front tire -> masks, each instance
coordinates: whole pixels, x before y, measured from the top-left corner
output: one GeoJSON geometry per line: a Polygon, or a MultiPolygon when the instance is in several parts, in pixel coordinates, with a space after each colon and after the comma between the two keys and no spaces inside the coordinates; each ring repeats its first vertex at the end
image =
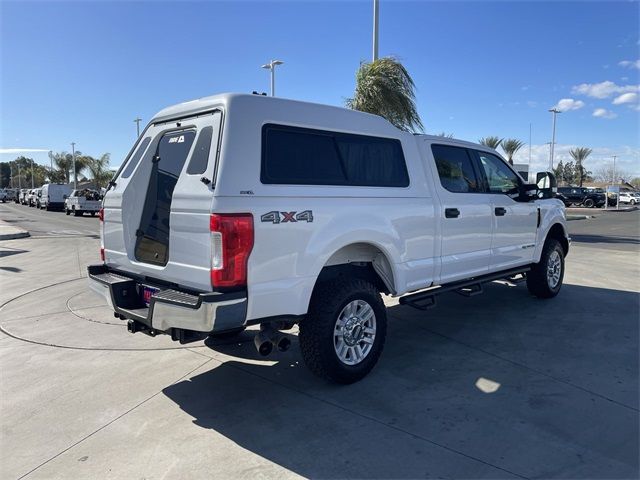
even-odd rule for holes
{"type": "Polygon", "coordinates": [[[378,361],[384,346],[387,325],[386,310],[380,294],[374,285],[363,279],[351,278],[344,278],[318,285],[312,297],[308,314],[300,323],[299,341],[303,359],[310,370],[318,376],[335,383],[349,384],[359,381],[369,373],[378,361]]]}
{"type": "Polygon", "coordinates": [[[527,286],[530,293],[536,297],[545,299],[555,297],[559,292],[562,285],[564,274],[564,251],[559,241],[552,238],[546,240],[541,256],[540,262],[534,265],[532,269],[526,274],[527,286]]]}

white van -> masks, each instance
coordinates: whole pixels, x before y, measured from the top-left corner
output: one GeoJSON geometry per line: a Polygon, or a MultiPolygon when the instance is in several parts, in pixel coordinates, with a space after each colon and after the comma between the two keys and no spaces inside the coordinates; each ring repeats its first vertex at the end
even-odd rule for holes
{"type": "Polygon", "coordinates": [[[50,210],[56,209],[61,210],[64,208],[65,199],[70,195],[71,189],[68,184],[56,183],[54,184],[44,184],[41,190],[39,206],[41,209],[50,210]]]}
{"type": "Polygon", "coordinates": [[[226,94],[184,103],[161,111],[145,129],[107,190],[100,215],[102,263],[88,267],[91,288],[108,300],[118,318],[128,321],[128,330],[154,336],[165,333],[181,343],[238,331],[250,325],[261,325],[254,342],[261,355],[288,348],[291,341],[279,332],[299,323],[299,342],[303,359],[313,372],[334,382],[347,383],[359,380],[373,368],[382,350],[386,332],[386,311],[380,292],[400,297],[399,302],[422,310],[434,306],[436,296],[451,291],[470,297],[482,292],[482,283],[505,279],[514,282],[525,279],[531,295],[550,299],[560,292],[569,245],[563,203],[553,197],[554,175],[541,171],[539,186],[529,184],[494,150],[470,142],[400,131],[381,117],[352,110],[264,96],[226,94]]]}

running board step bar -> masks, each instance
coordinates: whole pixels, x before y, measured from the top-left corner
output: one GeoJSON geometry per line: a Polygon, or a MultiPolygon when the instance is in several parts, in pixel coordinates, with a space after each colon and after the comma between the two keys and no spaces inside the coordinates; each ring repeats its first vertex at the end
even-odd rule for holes
{"type": "Polygon", "coordinates": [[[436,296],[449,292],[454,292],[467,297],[474,296],[483,293],[482,284],[498,280],[505,280],[511,283],[519,283],[526,279],[524,274],[530,270],[530,267],[520,267],[518,268],[494,273],[448,284],[447,285],[434,287],[401,297],[398,302],[402,305],[406,305],[421,310],[426,310],[436,306],[436,296]]]}

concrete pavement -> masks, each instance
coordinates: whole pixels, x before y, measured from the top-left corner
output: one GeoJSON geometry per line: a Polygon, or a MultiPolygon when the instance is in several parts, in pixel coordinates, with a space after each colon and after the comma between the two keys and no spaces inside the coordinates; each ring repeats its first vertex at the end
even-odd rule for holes
{"type": "MultiPolygon", "coordinates": [[[[636,478],[638,474],[638,285],[638,244],[637,213],[570,223],[574,238],[562,292],[555,300],[541,301],[528,296],[525,286],[489,285],[484,295],[467,299],[454,295],[440,297],[438,308],[423,313],[389,303],[389,330],[384,355],[375,370],[363,381],[347,387],[330,386],[313,377],[301,363],[296,337],[290,352],[265,359],[257,357],[248,332],[233,341],[199,342],[185,348],[166,339],[131,334],[85,286],[85,265],[98,260],[98,241],[81,219],[64,218],[67,235],[40,234],[34,238],[1,242],[0,251],[0,325],[11,336],[0,334],[1,396],[0,475],[4,478],[297,478],[415,478],[419,477],[490,478],[636,478]],[[603,237],[593,243],[587,235],[603,237]]],[[[29,220],[37,213],[14,213],[29,220]]]]}
{"type": "Polygon", "coordinates": [[[9,240],[23,238],[29,236],[29,232],[23,228],[17,227],[6,222],[0,219],[0,240],[9,240]]]}

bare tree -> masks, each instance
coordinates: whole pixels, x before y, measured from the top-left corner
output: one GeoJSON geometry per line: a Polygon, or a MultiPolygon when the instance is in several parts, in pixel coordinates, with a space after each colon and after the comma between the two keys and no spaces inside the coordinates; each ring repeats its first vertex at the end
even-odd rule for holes
{"type": "Polygon", "coordinates": [[[613,163],[609,163],[602,166],[598,168],[594,171],[594,177],[596,181],[601,182],[618,183],[620,180],[627,181],[630,179],[631,175],[628,171],[620,168],[616,168],[614,173],[613,163]]]}

